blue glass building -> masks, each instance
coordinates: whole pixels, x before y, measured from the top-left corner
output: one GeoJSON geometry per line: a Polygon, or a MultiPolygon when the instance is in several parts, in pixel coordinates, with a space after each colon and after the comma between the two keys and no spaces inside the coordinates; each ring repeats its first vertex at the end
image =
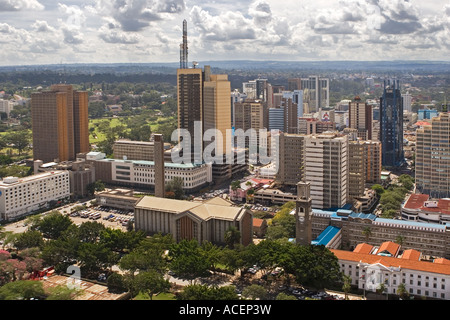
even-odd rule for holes
{"type": "Polygon", "coordinates": [[[384,88],[383,95],[380,99],[380,138],[382,145],[382,165],[386,167],[398,167],[404,164],[403,137],[403,102],[401,94],[399,81],[391,81],[389,80],[384,82],[384,88]]]}

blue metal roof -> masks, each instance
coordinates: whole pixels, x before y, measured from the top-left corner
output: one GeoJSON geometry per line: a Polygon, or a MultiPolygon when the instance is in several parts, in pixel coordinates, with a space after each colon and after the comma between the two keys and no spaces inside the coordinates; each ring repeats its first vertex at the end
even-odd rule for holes
{"type": "Polygon", "coordinates": [[[357,213],[352,212],[349,216],[353,218],[368,219],[373,220],[377,219],[377,216],[373,214],[357,213]]]}
{"type": "Polygon", "coordinates": [[[326,246],[338,233],[341,229],[337,227],[333,226],[328,226],[315,240],[311,241],[311,244],[316,245],[322,245],[326,246]]]}
{"type": "Polygon", "coordinates": [[[410,221],[404,220],[390,219],[376,217],[376,221],[379,222],[395,224],[399,224],[403,225],[420,227],[425,228],[435,228],[439,229],[446,230],[446,226],[444,223],[443,225],[434,223],[420,222],[410,221]]]}

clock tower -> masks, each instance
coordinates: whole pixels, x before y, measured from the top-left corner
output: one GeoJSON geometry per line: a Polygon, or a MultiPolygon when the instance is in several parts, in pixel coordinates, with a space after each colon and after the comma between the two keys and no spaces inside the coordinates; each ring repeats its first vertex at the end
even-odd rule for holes
{"type": "Polygon", "coordinates": [[[312,240],[312,225],[311,221],[312,217],[312,201],[310,195],[310,182],[299,182],[297,185],[297,195],[295,216],[296,220],[296,243],[300,245],[310,245],[312,240]]]}

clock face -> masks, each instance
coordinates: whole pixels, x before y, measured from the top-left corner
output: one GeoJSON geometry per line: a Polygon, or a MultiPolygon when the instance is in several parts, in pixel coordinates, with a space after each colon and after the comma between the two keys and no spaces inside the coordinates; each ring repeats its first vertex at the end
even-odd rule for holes
{"type": "Polygon", "coordinates": [[[299,222],[304,222],[304,217],[302,216],[299,217],[299,222]]]}

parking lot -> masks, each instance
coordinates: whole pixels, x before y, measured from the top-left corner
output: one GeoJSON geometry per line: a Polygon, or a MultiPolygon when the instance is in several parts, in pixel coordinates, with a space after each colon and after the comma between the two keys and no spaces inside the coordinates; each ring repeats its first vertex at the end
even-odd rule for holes
{"type": "Polygon", "coordinates": [[[95,221],[101,223],[103,223],[106,227],[119,228],[123,230],[127,230],[126,229],[128,222],[134,222],[134,213],[130,211],[123,210],[104,207],[91,207],[77,212],[73,212],[68,215],[72,220],[75,224],[79,225],[84,222],[89,221],[95,221]]]}

